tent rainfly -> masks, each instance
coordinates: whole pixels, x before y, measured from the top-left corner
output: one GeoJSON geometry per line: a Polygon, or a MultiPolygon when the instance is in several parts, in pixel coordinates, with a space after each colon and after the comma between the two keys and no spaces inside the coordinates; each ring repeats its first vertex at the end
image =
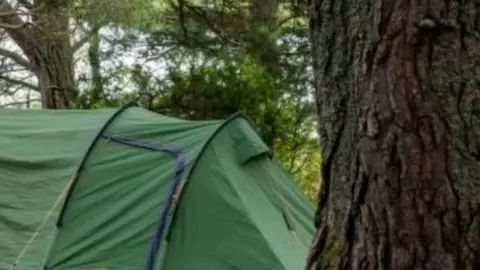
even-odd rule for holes
{"type": "Polygon", "coordinates": [[[33,270],[230,270],[298,270],[304,267],[310,243],[314,235],[313,221],[314,207],[271,156],[268,148],[242,114],[236,114],[224,121],[190,121],[164,116],[132,105],[118,109],[80,110],[34,110],[0,109],[0,269],[33,270]]]}

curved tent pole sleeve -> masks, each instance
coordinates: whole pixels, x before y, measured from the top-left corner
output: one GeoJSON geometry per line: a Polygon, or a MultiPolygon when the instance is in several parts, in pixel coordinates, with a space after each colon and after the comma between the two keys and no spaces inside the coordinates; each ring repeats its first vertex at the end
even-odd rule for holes
{"type": "Polygon", "coordinates": [[[224,121],[213,132],[203,145],[201,149],[197,155],[197,157],[193,162],[187,176],[186,175],[187,180],[191,175],[195,169],[199,161],[201,156],[203,155],[207,148],[216,136],[217,135],[230,123],[234,120],[239,119],[237,118],[242,118],[246,119],[245,115],[244,113],[239,111],[233,114],[224,121]]]}
{"type": "Polygon", "coordinates": [[[103,137],[111,141],[130,146],[154,151],[169,153],[175,160],[175,164],[173,180],[168,191],[166,203],[161,210],[157,227],[153,235],[147,260],[145,267],[145,270],[155,270],[157,255],[160,249],[162,243],[168,231],[168,226],[175,209],[176,208],[177,198],[182,189],[182,176],[187,163],[186,155],[181,149],[177,148],[160,145],[147,141],[143,141],[112,134],[104,134],[103,137]]]}
{"type": "Polygon", "coordinates": [[[65,201],[59,215],[57,222],[57,228],[61,227],[63,221],[63,217],[66,209],[68,205],[70,197],[71,197],[85,164],[99,139],[101,138],[103,134],[107,129],[123,112],[132,107],[137,106],[136,102],[129,102],[116,111],[105,123],[99,131],[90,145],[81,161],[81,162],[73,176],[73,181],[70,187],[66,196],[65,201]]]}
{"type": "MultiPolygon", "coordinates": [[[[185,177],[185,179],[189,179],[192,174],[195,170],[197,165],[198,165],[200,158],[205,152],[207,148],[216,136],[217,135],[229,124],[235,120],[241,118],[245,119],[249,125],[255,132],[260,138],[261,136],[256,128],[253,124],[251,120],[244,113],[240,111],[238,111],[226,119],[221,125],[217,127],[209,137],[204,143],[202,147],[196,157],[193,161],[185,177]]],[[[271,151],[268,151],[268,156],[272,157],[271,151]]],[[[177,195],[180,197],[182,194],[177,195]]]]}

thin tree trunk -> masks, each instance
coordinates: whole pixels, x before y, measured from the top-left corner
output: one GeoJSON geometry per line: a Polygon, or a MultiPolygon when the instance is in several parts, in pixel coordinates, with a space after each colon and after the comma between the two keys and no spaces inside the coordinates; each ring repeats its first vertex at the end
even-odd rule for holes
{"type": "Polygon", "coordinates": [[[278,29],[276,14],[277,15],[278,4],[279,4],[277,0],[250,0],[250,27],[248,35],[249,50],[268,71],[274,74],[280,74],[281,71],[279,62],[280,58],[276,42],[277,42],[275,33],[278,29]]]}
{"type": "Polygon", "coordinates": [[[309,270],[326,269],[389,269],[393,270],[422,269],[480,269],[480,72],[477,67],[480,59],[480,6],[473,1],[311,0],[311,18],[310,22],[316,80],[319,133],[323,148],[322,186],[316,218],[317,233],[314,240],[307,266],[309,270]]]}
{"type": "Polygon", "coordinates": [[[89,48],[88,53],[88,57],[91,69],[92,78],[91,79],[91,93],[89,102],[91,107],[100,101],[101,101],[104,93],[103,84],[103,77],[101,73],[100,45],[100,40],[101,42],[100,36],[97,31],[92,37],[89,48]]]}

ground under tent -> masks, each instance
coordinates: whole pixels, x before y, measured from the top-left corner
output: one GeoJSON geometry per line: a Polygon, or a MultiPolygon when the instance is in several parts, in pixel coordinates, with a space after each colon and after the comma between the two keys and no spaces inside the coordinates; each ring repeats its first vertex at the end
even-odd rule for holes
{"type": "Polygon", "coordinates": [[[45,269],[66,270],[100,269],[105,270],[257,270],[302,270],[313,234],[313,206],[282,168],[271,156],[268,148],[242,114],[236,114],[224,121],[189,121],[160,115],[132,105],[117,109],[83,110],[34,110],[0,109],[0,269],[35,270],[45,269]]]}

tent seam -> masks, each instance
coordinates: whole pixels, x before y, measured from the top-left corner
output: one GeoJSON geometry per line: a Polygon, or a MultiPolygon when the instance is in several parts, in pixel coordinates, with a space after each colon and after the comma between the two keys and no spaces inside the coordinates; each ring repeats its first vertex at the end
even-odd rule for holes
{"type": "MultiPolygon", "coordinates": [[[[259,133],[252,123],[252,122],[243,112],[239,111],[230,116],[224,121],[216,128],[205,142],[194,160],[190,168],[187,172],[185,178],[186,185],[192,174],[195,170],[198,163],[201,158],[210,144],[220,132],[232,122],[237,119],[244,119],[259,137],[261,137],[259,133]]],[[[271,149],[268,149],[268,155],[271,159],[272,157],[271,149]]],[[[183,192],[178,195],[181,197],[183,192]]]]}
{"type": "MultiPolygon", "coordinates": [[[[258,228],[258,223],[255,219],[250,213],[243,199],[240,195],[240,193],[236,187],[232,182],[228,176],[227,178],[230,185],[234,191],[234,193],[241,203],[244,208],[246,213],[250,219],[255,225],[256,230],[259,232],[262,237],[262,238],[270,249],[272,253],[275,257],[278,263],[283,266],[284,269],[287,269],[283,262],[283,261],[278,258],[273,250],[274,250],[273,246],[271,244],[266,238],[263,232],[259,229],[258,228]]],[[[216,151],[213,151],[215,158],[220,162],[221,160],[218,155],[216,151]]],[[[224,170],[223,166],[218,166],[221,168],[222,172],[226,177],[229,174],[224,170]]]]}
{"type": "Polygon", "coordinates": [[[239,119],[237,118],[242,118],[246,119],[246,118],[243,112],[237,112],[232,115],[220,124],[211,134],[202,146],[193,163],[186,176],[187,181],[195,169],[200,159],[203,155],[206,150],[206,149],[217,135],[229,124],[234,120],[239,119]]]}
{"type": "MultiPolygon", "coordinates": [[[[78,181],[84,168],[86,162],[89,158],[91,153],[94,149],[97,143],[102,136],[106,129],[124,112],[131,107],[138,106],[135,102],[129,102],[114,112],[107,120],[100,129],[90,144],[81,160],[79,165],[76,169],[72,176],[72,181],[70,186],[65,197],[63,205],[58,216],[56,225],[59,230],[62,225],[63,218],[71,197],[78,181]]],[[[44,270],[48,270],[50,268],[45,264],[43,268],[44,270]]],[[[46,263],[50,255],[48,252],[47,256],[47,260],[44,262],[46,263]]],[[[52,245],[54,242],[52,239],[52,245]]]]}
{"type": "Polygon", "coordinates": [[[129,102],[123,106],[111,115],[103,125],[98,132],[92,141],[84,155],[79,165],[73,174],[73,181],[71,185],[65,198],[65,201],[59,215],[57,222],[57,228],[60,228],[62,225],[64,215],[70,199],[83,170],[86,162],[89,158],[91,153],[94,149],[97,143],[102,136],[106,129],[124,112],[128,109],[138,105],[134,102],[129,102]]]}
{"type": "Polygon", "coordinates": [[[178,195],[182,190],[184,181],[182,181],[182,175],[186,166],[186,155],[181,148],[177,148],[169,147],[146,141],[134,139],[112,134],[104,134],[103,136],[105,139],[113,141],[120,144],[132,147],[170,154],[175,160],[175,164],[173,182],[167,195],[167,202],[160,213],[159,219],[150,247],[150,251],[146,266],[145,267],[146,270],[153,270],[156,262],[157,256],[164,238],[168,232],[169,226],[173,218],[173,213],[169,219],[169,211],[175,211],[179,199],[174,196],[178,195]]]}

